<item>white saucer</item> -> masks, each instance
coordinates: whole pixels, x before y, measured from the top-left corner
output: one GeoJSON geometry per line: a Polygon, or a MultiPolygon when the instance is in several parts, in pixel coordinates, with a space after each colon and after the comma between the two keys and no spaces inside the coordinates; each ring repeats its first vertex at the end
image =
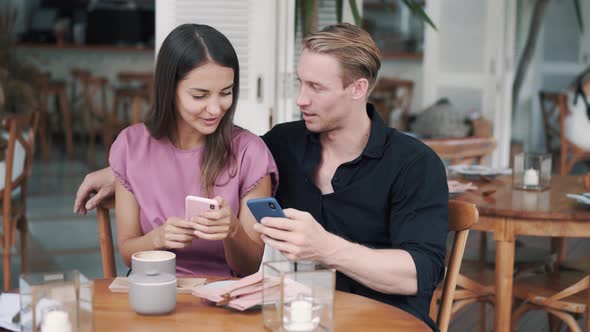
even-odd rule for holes
{"type": "Polygon", "coordinates": [[[464,176],[491,176],[504,175],[508,175],[512,173],[511,169],[507,168],[495,168],[479,165],[452,165],[447,168],[451,171],[460,174],[464,176]]]}
{"type": "Polygon", "coordinates": [[[590,206],[590,195],[587,194],[589,193],[585,193],[581,194],[566,194],[567,197],[575,199],[578,203],[588,206],[590,206]]]}
{"type": "Polygon", "coordinates": [[[449,191],[449,197],[452,198],[456,197],[465,193],[466,191],[462,190],[464,191],[449,191]]]}

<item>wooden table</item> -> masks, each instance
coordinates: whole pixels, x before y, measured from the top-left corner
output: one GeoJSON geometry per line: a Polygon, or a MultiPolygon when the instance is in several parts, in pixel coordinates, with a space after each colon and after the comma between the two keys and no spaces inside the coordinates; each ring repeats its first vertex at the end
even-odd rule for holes
{"type": "MultiPolygon", "coordinates": [[[[112,279],[95,280],[94,301],[94,331],[100,332],[105,331],[186,331],[190,330],[207,331],[264,331],[260,310],[241,312],[211,305],[191,295],[185,294],[177,296],[177,303],[176,310],[171,314],[163,316],[141,316],[132,311],[129,304],[127,294],[113,293],[107,288],[112,279]]],[[[410,331],[415,332],[431,330],[424,322],[400,309],[371,299],[352,294],[341,292],[336,292],[335,300],[334,325],[334,331],[410,331]]]]}
{"type": "Polygon", "coordinates": [[[584,189],[584,179],[580,176],[552,176],[550,189],[540,192],[517,190],[512,190],[512,182],[510,177],[502,177],[490,182],[479,182],[475,183],[481,188],[476,192],[469,192],[456,198],[476,203],[480,216],[479,222],[471,229],[489,232],[493,232],[496,245],[496,297],[494,330],[499,332],[510,331],[515,244],[515,238],[519,235],[554,237],[590,237],[590,208],[581,206],[574,200],[566,197],[565,193],[577,193],[588,191],[584,189]],[[485,196],[480,193],[492,188],[496,189],[495,193],[485,196]]]}

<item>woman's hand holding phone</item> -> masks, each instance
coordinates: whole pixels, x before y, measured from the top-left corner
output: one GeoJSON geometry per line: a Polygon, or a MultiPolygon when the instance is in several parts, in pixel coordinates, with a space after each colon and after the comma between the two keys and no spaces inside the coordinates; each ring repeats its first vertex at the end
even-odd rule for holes
{"type": "Polygon", "coordinates": [[[181,249],[190,246],[192,241],[198,237],[195,236],[192,223],[186,220],[176,217],[169,217],[164,224],[154,230],[155,233],[154,244],[158,249],[181,249]]]}
{"type": "Polygon", "coordinates": [[[237,233],[239,226],[239,220],[237,219],[228,203],[221,197],[218,196],[213,199],[218,202],[218,208],[215,210],[204,211],[199,216],[191,218],[191,222],[194,233],[198,238],[209,240],[221,240],[232,237],[237,233]]]}

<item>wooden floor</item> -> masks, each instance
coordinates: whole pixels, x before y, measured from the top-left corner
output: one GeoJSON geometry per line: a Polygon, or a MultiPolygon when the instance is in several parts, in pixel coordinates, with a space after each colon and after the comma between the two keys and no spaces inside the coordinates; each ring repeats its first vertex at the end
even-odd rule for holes
{"type": "MultiPolygon", "coordinates": [[[[77,269],[92,278],[102,277],[97,230],[94,211],[86,216],[74,215],[72,211],[75,193],[85,174],[91,170],[87,165],[84,156],[86,151],[84,144],[77,142],[76,147],[76,160],[67,160],[59,147],[55,145],[51,160],[47,162],[35,160],[29,190],[29,198],[27,210],[31,235],[29,250],[30,268],[32,272],[58,271],[77,269]]],[[[452,322],[450,327],[451,331],[477,331],[479,326],[479,307],[473,306],[460,313],[452,322]]],[[[533,312],[523,316],[519,331],[548,331],[545,313],[533,312]]],[[[590,254],[590,240],[574,240],[567,242],[568,257],[577,257],[590,254]]],[[[13,261],[13,286],[17,288],[21,267],[16,252],[13,261]]],[[[527,244],[549,248],[549,240],[541,238],[520,238],[527,244]]],[[[469,240],[467,252],[476,252],[478,237],[472,235],[469,240]]],[[[492,307],[488,307],[488,331],[492,331],[493,315],[492,307]]],[[[126,273],[126,269],[118,257],[117,268],[120,275],[126,273]]],[[[96,156],[99,163],[94,169],[104,166],[104,156],[96,156]]]]}

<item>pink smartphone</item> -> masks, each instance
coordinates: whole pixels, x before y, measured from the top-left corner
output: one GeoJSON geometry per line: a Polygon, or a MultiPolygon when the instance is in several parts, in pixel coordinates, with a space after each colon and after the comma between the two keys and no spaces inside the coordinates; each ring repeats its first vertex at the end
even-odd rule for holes
{"type": "Polygon", "coordinates": [[[216,200],[195,196],[187,195],[185,201],[186,220],[191,220],[191,218],[200,216],[204,212],[217,210],[219,207],[218,203],[216,200]]]}

